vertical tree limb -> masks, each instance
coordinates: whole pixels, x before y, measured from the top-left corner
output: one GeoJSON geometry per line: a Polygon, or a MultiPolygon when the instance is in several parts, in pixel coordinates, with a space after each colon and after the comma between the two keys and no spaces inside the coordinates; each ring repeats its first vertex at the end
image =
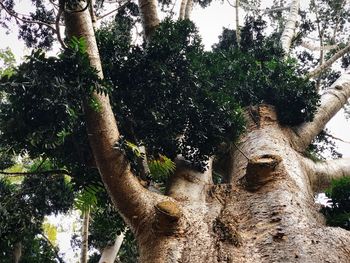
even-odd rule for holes
{"type": "Polygon", "coordinates": [[[160,21],[158,17],[157,8],[157,1],[155,0],[140,0],[138,1],[139,5],[139,9],[143,27],[144,31],[144,37],[148,43],[160,21]]]}
{"type": "Polygon", "coordinates": [[[115,243],[114,241],[113,245],[105,247],[100,258],[99,263],[114,263],[116,259],[118,253],[123,242],[125,235],[125,231],[116,236],[115,243]]]}
{"type": "Polygon", "coordinates": [[[239,8],[240,4],[239,0],[236,0],[235,10],[236,26],[236,40],[238,44],[239,46],[240,44],[240,35],[239,18],[239,8]]]}
{"type": "Polygon", "coordinates": [[[185,12],[185,19],[190,19],[190,17],[193,7],[193,0],[187,0],[187,2],[185,12]]]}
{"type": "Polygon", "coordinates": [[[293,0],[290,7],[290,12],[283,32],[280,40],[281,42],[282,47],[285,53],[288,55],[291,44],[291,42],[295,33],[296,25],[296,23],[298,20],[299,15],[298,14],[300,2],[300,0],[293,0]]]}
{"type": "MultiPolygon", "coordinates": [[[[138,228],[139,224],[143,221],[146,216],[152,214],[156,200],[155,194],[147,191],[131,173],[129,164],[125,157],[115,146],[119,138],[119,132],[108,96],[94,91],[84,102],[84,108],[90,145],[94,155],[95,160],[103,181],[112,200],[121,214],[129,225],[134,228],[138,228]],[[94,109],[88,104],[92,99],[99,104],[99,110],[94,109]]],[[[65,12],[66,31],[69,39],[74,36],[78,38],[82,37],[86,40],[87,51],[90,61],[90,65],[97,70],[100,78],[103,78],[102,66],[97,46],[90,14],[88,9],[81,12],[65,12]]]]}
{"type": "Polygon", "coordinates": [[[90,209],[87,209],[87,210],[83,212],[83,219],[81,235],[82,235],[81,252],[81,258],[80,263],[87,263],[88,259],[88,235],[89,231],[90,213],[90,209]]]}
{"type": "Polygon", "coordinates": [[[187,4],[187,0],[182,0],[181,3],[179,13],[179,20],[183,20],[185,17],[185,12],[187,4]]]}

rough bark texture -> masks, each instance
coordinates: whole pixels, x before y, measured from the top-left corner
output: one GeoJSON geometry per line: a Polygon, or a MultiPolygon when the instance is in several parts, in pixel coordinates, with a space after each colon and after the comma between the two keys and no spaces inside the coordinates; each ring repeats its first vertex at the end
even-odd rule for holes
{"type": "Polygon", "coordinates": [[[242,137],[238,147],[249,159],[243,156],[240,151],[231,152],[230,183],[214,186],[209,178],[210,169],[204,174],[181,168],[175,175],[170,187],[177,190],[168,192],[176,201],[177,207],[181,208],[181,215],[177,222],[177,228],[169,232],[159,232],[154,225],[149,225],[147,238],[139,242],[141,255],[140,262],[238,262],[308,262],[312,263],[331,262],[349,262],[350,254],[350,236],[347,231],[338,228],[326,227],[315,203],[309,175],[315,172],[304,165],[303,158],[292,146],[288,130],[279,126],[273,108],[266,106],[261,106],[254,110],[261,116],[258,125],[247,115],[249,132],[242,137]],[[202,186],[194,189],[193,182],[202,186]]]}
{"type": "MultiPolygon", "coordinates": [[[[208,262],[301,262],[305,263],[332,262],[349,262],[350,254],[350,236],[345,230],[327,227],[314,202],[312,184],[318,169],[311,169],[300,154],[334,114],[340,109],[350,95],[349,74],[340,79],[323,97],[321,106],[312,123],[305,124],[292,130],[279,126],[274,109],[265,105],[254,108],[254,116],[259,116],[259,120],[256,124],[247,114],[247,133],[242,136],[238,145],[239,149],[230,153],[224,166],[229,168],[226,184],[216,185],[212,183],[212,166],[203,174],[193,170],[181,159],[177,164],[177,170],[170,181],[167,191],[168,196],[163,196],[147,191],[130,172],[129,166],[123,155],[113,147],[120,135],[110,106],[108,96],[94,93],[94,98],[100,103],[100,111],[95,111],[85,104],[85,108],[90,142],[101,176],[112,199],[121,214],[134,232],[139,245],[140,263],[208,262]]],[[[91,63],[103,76],[90,16],[88,10],[84,12],[65,14],[68,36],[82,36],[86,39],[91,63]]],[[[154,1],[140,0],[140,8],[147,40],[158,22],[154,1]]]]}
{"type": "Polygon", "coordinates": [[[291,44],[292,39],[294,35],[296,27],[296,23],[298,20],[298,14],[300,1],[298,0],[293,0],[290,7],[290,11],[289,16],[286,22],[284,30],[281,37],[281,43],[282,47],[286,54],[288,55],[291,44]]]}
{"type": "Polygon", "coordinates": [[[181,3],[179,13],[179,20],[183,20],[185,17],[185,12],[187,4],[187,0],[182,0],[181,3]]]}

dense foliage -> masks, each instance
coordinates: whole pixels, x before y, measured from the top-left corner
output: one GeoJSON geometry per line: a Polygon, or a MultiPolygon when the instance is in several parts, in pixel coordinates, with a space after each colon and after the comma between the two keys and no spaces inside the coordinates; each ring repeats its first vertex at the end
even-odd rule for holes
{"type": "Polygon", "coordinates": [[[339,179],[333,180],[330,188],[326,190],[326,194],[330,199],[327,206],[323,207],[321,211],[325,215],[327,220],[327,224],[333,226],[341,227],[345,229],[350,230],[350,177],[344,177],[339,179]]]}
{"type": "MultiPolygon", "coordinates": [[[[139,159],[147,155],[150,171],[150,179],[158,183],[164,183],[166,177],[175,169],[173,159],[180,154],[200,170],[204,170],[209,157],[217,153],[219,148],[236,140],[244,130],[243,108],[262,103],[275,105],[281,125],[294,125],[312,119],[319,99],[312,82],[301,76],[294,60],[284,58],[284,54],[277,43],[275,35],[264,36],[265,23],[260,19],[249,18],[241,31],[241,42],[237,43],[234,32],[226,29],[212,51],[205,51],[196,27],[188,20],[176,22],[167,19],[160,24],[151,41],[146,44],[132,45],[132,27],[138,19],[138,11],[132,3],[120,9],[115,21],[101,27],[96,34],[105,75],[104,81],[98,78],[96,70],[89,66],[84,39],[73,39],[67,48],[57,57],[47,57],[42,50],[35,51],[20,66],[1,78],[0,87],[6,97],[0,104],[1,148],[7,152],[26,153],[32,158],[44,157],[50,159],[51,169],[66,168],[72,175],[71,187],[80,193],[80,200],[84,199],[87,185],[99,185],[99,178],[88,142],[83,109],[83,104],[89,104],[99,111],[99,106],[91,95],[92,91],[109,93],[122,138],[115,146],[126,152],[136,172],[141,170],[139,159]],[[145,146],[146,153],[140,152],[139,146],[145,146]]],[[[116,232],[124,230],[124,224],[105,197],[98,197],[92,215],[90,245],[101,248],[114,239],[116,232]]],[[[125,258],[132,261],[135,248],[133,239],[128,236],[128,245],[122,248],[125,258]]],[[[32,176],[33,184],[48,184],[50,180],[32,176]]],[[[44,196],[33,197],[28,198],[33,206],[38,202],[45,203],[44,196]]],[[[43,208],[39,218],[55,211],[43,208]]]]}
{"type": "MultiPolygon", "coordinates": [[[[48,178],[42,175],[33,175],[24,178],[20,184],[16,183],[12,183],[8,180],[0,179],[0,254],[3,262],[11,262],[11,257],[15,244],[21,244],[23,256],[21,262],[56,262],[57,256],[51,244],[44,237],[44,232],[42,228],[42,224],[46,215],[61,213],[65,213],[72,207],[73,201],[73,192],[69,183],[63,175],[51,175],[48,178]]],[[[47,164],[40,166],[44,169],[48,169],[47,164]]]]}

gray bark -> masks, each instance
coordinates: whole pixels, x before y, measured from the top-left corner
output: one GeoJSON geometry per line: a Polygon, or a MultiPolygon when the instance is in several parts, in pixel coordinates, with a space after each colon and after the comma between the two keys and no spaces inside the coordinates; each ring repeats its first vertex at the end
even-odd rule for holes
{"type": "Polygon", "coordinates": [[[294,128],[295,135],[292,142],[299,151],[303,152],[306,148],[319,133],[324,129],[326,125],[330,120],[347,102],[350,96],[350,69],[346,69],[348,70],[328,89],[324,93],[321,98],[320,105],[314,117],[313,121],[304,123],[294,128]]]}
{"type": "MultiPolygon", "coordinates": [[[[350,254],[350,236],[346,230],[326,226],[323,218],[314,202],[314,195],[309,175],[316,172],[305,166],[302,156],[291,145],[290,131],[278,125],[277,118],[273,108],[265,105],[256,108],[260,120],[258,125],[247,115],[249,132],[243,135],[238,146],[240,150],[231,151],[229,184],[213,185],[209,179],[203,179],[201,191],[193,190],[193,178],[198,178],[199,174],[190,170],[178,172],[174,176],[180,179],[171,181],[177,192],[172,195],[181,211],[181,215],[176,227],[171,228],[171,232],[162,232],[152,224],[147,225],[148,232],[140,244],[140,262],[147,263],[169,262],[235,262],[239,263],[274,262],[300,262],[304,263],[349,262],[350,254]],[[188,180],[187,184],[183,182],[179,184],[177,180],[188,180]],[[199,192],[203,195],[191,195],[199,192]],[[320,253],[320,251],[329,251],[329,253],[320,253]]],[[[210,170],[208,171],[204,178],[209,178],[210,170]]]]}
{"type": "MultiPolygon", "coordinates": [[[[259,119],[258,125],[247,115],[247,133],[242,136],[238,145],[239,149],[231,152],[224,167],[229,167],[227,184],[213,185],[211,168],[202,174],[192,170],[181,160],[167,190],[168,196],[163,196],[147,191],[132,174],[127,162],[120,152],[112,147],[119,137],[119,133],[113,113],[110,106],[108,96],[93,94],[101,106],[101,111],[97,112],[85,105],[90,143],[103,180],[114,203],[135,234],[139,246],[140,262],[146,263],[181,262],[310,262],[349,262],[350,252],[350,237],[346,231],[325,226],[323,218],[318,212],[313,199],[313,188],[310,180],[317,172],[306,165],[300,153],[311,141],[338,110],[343,106],[350,94],[349,74],[345,74],[323,98],[321,106],[312,123],[303,124],[293,130],[279,126],[274,109],[265,105],[254,108],[259,119]],[[320,251],[333,251],[330,253],[320,253],[320,251]]],[[[68,36],[83,36],[87,41],[91,65],[97,69],[103,78],[102,70],[90,17],[88,12],[65,14],[68,36]]],[[[140,6],[146,37],[148,41],[158,22],[155,11],[155,6],[152,1],[140,0],[140,6]]]]}
{"type": "Polygon", "coordinates": [[[116,236],[115,242],[111,245],[104,248],[102,254],[100,258],[99,263],[113,263],[116,261],[117,255],[123,242],[125,235],[123,231],[121,234],[116,236]]]}
{"type": "Polygon", "coordinates": [[[299,0],[292,0],[292,2],[290,8],[290,12],[288,18],[286,22],[285,27],[280,40],[281,42],[282,47],[286,54],[288,54],[290,49],[292,39],[295,33],[296,25],[296,23],[298,20],[299,15],[298,14],[300,2],[299,0]]]}

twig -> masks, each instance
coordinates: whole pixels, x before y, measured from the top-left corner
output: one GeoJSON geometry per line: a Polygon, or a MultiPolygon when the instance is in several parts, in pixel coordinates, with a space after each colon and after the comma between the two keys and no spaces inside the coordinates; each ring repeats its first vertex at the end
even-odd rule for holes
{"type": "Polygon", "coordinates": [[[244,151],[241,151],[239,147],[234,143],[233,144],[240,153],[249,161],[250,159],[246,156],[247,155],[242,152],[244,151]]]}
{"type": "Polygon", "coordinates": [[[42,233],[40,233],[40,234],[51,247],[55,253],[56,255],[56,257],[60,263],[64,263],[64,262],[60,256],[59,255],[59,251],[57,247],[53,244],[52,243],[47,236],[42,233]]]}
{"type": "Polygon", "coordinates": [[[59,9],[56,17],[55,24],[56,28],[57,38],[63,49],[66,49],[67,47],[61,37],[60,30],[60,23],[59,25],[60,18],[62,14],[64,11],[64,1],[60,0],[59,3],[59,9]]]}
{"type": "Polygon", "coordinates": [[[110,11],[104,14],[97,17],[97,21],[98,20],[105,18],[107,16],[108,16],[117,11],[121,8],[125,6],[127,4],[131,2],[129,1],[127,1],[121,5],[113,10],[110,11]]]}
{"type": "Polygon", "coordinates": [[[46,175],[63,174],[71,176],[73,175],[66,170],[60,169],[56,169],[58,170],[39,171],[31,172],[12,172],[0,171],[0,174],[10,177],[11,176],[15,176],[36,175],[46,175]]]}
{"type": "MultiPolygon", "coordinates": [[[[16,20],[20,20],[22,22],[32,24],[37,24],[41,25],[46,26],[55,32],[56,32],[56,29],[50,24],[42,21],[36,20],[31,20],[23,18],[18,15],[21,15],[13,11],[8,10],[2,2],[0,2],[0,6],[4,9],[6,13],[10,15],[10,16],[15,18],[16,20]]],[[[22,16],[24,16],[23,14],[22,16]]]]}
{"type": "Polygon", "coordinates": [[[350,141],[346,141],[333,135],[326,132],[324,132],[325,135],[335,140],[341,141],[341,142],[345,143],[350,144],[350,141]]]}

